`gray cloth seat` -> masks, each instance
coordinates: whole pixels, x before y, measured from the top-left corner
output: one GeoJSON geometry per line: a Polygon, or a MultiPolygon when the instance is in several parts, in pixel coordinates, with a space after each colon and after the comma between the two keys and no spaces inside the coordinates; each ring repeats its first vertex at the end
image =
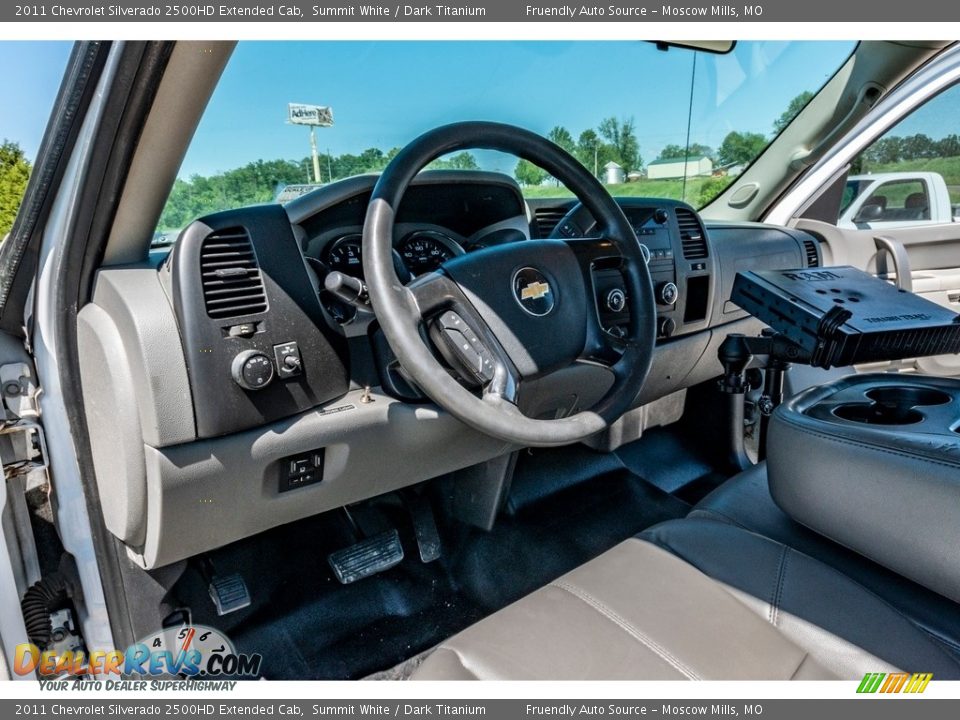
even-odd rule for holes
{"type": "MultiPolygon", "coordinates": [[[[882,596],[835,567],[790,545],[793,536],[778,525],[784,518],[762,516],[757,524],[782,540],[753,532],[730,511],[712,509],[708,503],[684,519],[665,522],[618,546],[442,643],[426,658],[412,679],[860,679],[866,672],[931,672],[940,679],[960,678],[960,663],[951,648],[882,596]]],[[[756,483],[760,470],[746,478],[756,483]]]]}

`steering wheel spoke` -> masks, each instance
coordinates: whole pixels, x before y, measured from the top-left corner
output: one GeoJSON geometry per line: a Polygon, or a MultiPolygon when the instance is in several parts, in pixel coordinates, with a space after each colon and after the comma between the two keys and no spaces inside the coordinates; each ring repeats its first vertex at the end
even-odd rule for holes
{"type": "Polygon", "coordinates": [[[453,279],[440,272],[433,272],[415,279],[408,287],[418,307],[422,325],[433,345],[444,359],[469,386],[482,388],[483,398],[494,397],[512,403],[516,402],[521,378],[499,339],[453,279]]]}
{"type": "Polygon", "coordinates": [[[629,330],[623,330],[624,321],[634,311],[635,299],[629,290],[623,274],[630,260],[622,254],[616,241],[604,236],[564,240],[577,258],[590,298],[591,312],[587,313],[587,336],[581,359],[598,362],[612,366],[622,357],[625,345],[630,341],[629,330]],[[619,273],[619,280],[609,287],[602,287],[602,277],[611,273],[619,273]]]}

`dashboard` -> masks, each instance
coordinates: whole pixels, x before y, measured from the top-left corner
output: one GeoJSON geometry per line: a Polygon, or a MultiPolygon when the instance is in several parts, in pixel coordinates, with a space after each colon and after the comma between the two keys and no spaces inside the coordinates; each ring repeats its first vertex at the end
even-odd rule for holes
{"type": "MultiPolygon", "coordinates": [[[[502,457],[514,448],[469,428],[438,408],[407,381],[370,309],[344,306],[324,290],[323,276],[332,271],[363,279],[361,231],[376,175],[341,180],[283,205],[252,206],[206,216],[186,226],[168,255],[141,264],[100,269],[91,301],[78,314],[81,372],[88,407],[104,409],[88,415],[105,524],[144,568],[162,566],[281,524],[502,457]]],[[[638,408],[719,375],[717,347],[730,332],[758,333],[762,326],[729,300],[734,277],[741,270],[809,267],[821,262],[816,238],[799,230],[755,224],[705,222],[689,204],[662,199],[620,198],[619,202],[647,253],[657,304],[658,337],[650,372],[633,406],[638,408]]],[[[592,218],[574,199],[524,200],[518,185],[505,174],[433,170],[416,176],[396,214],[394,245],[398,277],[413,279],[467,253],[535,238],[573,238],[597,232],[592,218]]],[[[521,384],[518,404],[530,417],[557,417],[593,404],[612,382],[606,363],[590,360],[521,384]]],[[[614,347],[630,316],[618,267],[597,263],[589,287],[600,323],[614,347]]]]}
{"type": "MultiPolygon", "coordinates": [[[[462,254],[494,245],[527,239],[529,230],[524,201],[517,185],[504,176],[494,173],[428,171],[417,177],[397,211],[394,245],[396,263],[410,278],[435,270],[444,262],[462,254]]],[[[361,228],[376,176],[361,176],[349,180],[329,194],[315,193],[297,199],[286,206],[291,222],[300,227],[306,256],[320,261],[329,269],[363,279],[361,228]]]]}

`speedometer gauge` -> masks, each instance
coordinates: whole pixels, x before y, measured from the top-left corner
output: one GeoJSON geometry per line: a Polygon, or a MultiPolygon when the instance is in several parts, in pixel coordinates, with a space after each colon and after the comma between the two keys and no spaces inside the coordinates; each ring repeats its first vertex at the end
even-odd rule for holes
{"type": "Polygon", "coordinates": [[[404,263],[413,275],[417,276],[438,269],[442,264],[463,252],[459,245],[450,238],[442,233],[434,231],[420,231],[411,234],[401,242],[398,248],[401,257],[404,263]]]}
{"type": "Polygon", "coordinates": [[[363,278],[362,253],[362,239],[358,233],[344,236],[333,243],[327,253],[327,265],[331,269],[356,278],[363,278]]]}

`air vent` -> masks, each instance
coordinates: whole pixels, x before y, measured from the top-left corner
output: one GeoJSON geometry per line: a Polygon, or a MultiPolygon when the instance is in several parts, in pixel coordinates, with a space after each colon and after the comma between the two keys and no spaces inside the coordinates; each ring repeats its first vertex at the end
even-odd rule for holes
{"type": "Polygon", "coordinates": [[[806,260],[806,267],[818,267],[820,263],[817,243],[814,239],[807,238],[802,239],[806,260]]]}
{"type": "Polygon", "coordinates": [[[568,210],[564,208],[541,207],[534,210],[538,238],[544,239],[549,237],[562,218],[566,215],[568,210]]]}
{"type": "Polygon", "coordinates": [[[706,237],[702,226],[696,214],[685,208],[679,207],[675,210],[681,236],[683,257],[689,260],[702,259],[708,257],[708,251],[706,237]]]}
{"type": "Polygon", "coordinates": [[[232,228],[210,234],[203,242],[200,252],[200,267],[206,311],[210,318],[226,318],[250,315],[267,311],[267,302],[262,277],[249,235],[243,228],[232,228]]]}

